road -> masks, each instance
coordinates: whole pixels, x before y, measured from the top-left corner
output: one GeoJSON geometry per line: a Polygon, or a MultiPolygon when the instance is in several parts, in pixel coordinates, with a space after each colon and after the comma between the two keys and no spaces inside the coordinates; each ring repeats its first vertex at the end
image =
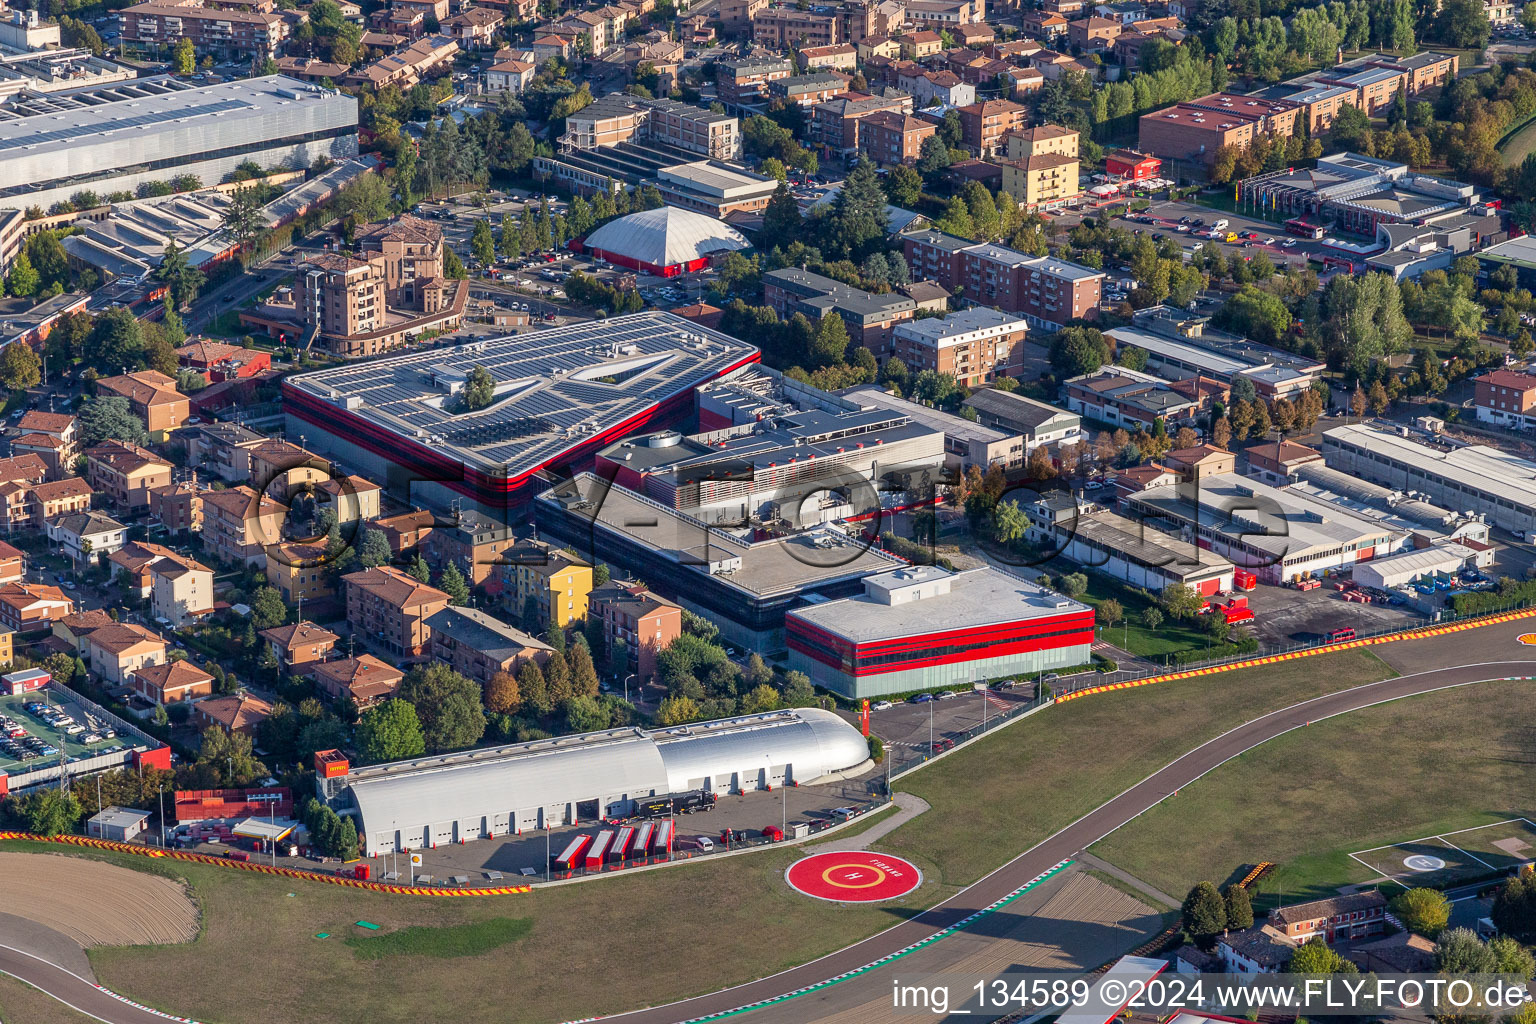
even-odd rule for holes
{"type": "MultiPolygon", "coordinates": [[[[1067,860],[1226,761],[1276,737],[1316,721],[1390,701],[1455,686],[1514,676],[1536,676],[1536,661],[1507,661],[1437,669],[1369,684],[1314,699],[1262,716],[1194,749],[1019,856],[980,881],[924,913],[826,957],[762,980],[667,1005],[606,1017],[634,1024],[675,1024],[781,997],[857,969],[908,947],[1002,899],[1063,860],[1067,860]]],[[[888,997],[889,981],[881,971],[871,971],[847,982],[752,1012],[748,1018],[761,1021],[823,1019],[888,997]]],[[[925,962],[917,965],[910,956],[901,961],[908,974],[944,970],[944,942],[925,948],[925,962]]],[[[1484,630],[1474,630],[1485,642],[1491,639],[1484,630]]]]}
{"type": "MultiPolygon", "coordinates": [[[[1536,626],[1531,619],[1449,635],[1391,644],[1373,649],[1394,667],[1446,665],[1333,693],[1266,714],[1198,746],[965,889],[927,911],[867,939],[819,959],[760,980],[670,1004],[606,1017],[632,1024],[675,1024],[766,1002],[771,1004],[747,1014],[752,1020],[766,1022],[826,1019],[844,1011],[878,1021],[878,1005],[891,988],[883,970],[873,970],[793,999],[785,996],[885,958],[985,910],[1227,761],[1274,738],[1317,721],[1402,698],[1488,680],[1536,676],[1536,660],[1475,661],[1491,652],[1522,653],[1514,638],[1536,626]]],[[[77,975],[15,950],[0,946],[0,969],[57,998],[114,1024],[145,1024],[164,1019],[111,997],[77,975]]],[[[902,959],[903,971],[937,971],[952,967],[958,957],[997,939],[962,931],[902,959]]]]}

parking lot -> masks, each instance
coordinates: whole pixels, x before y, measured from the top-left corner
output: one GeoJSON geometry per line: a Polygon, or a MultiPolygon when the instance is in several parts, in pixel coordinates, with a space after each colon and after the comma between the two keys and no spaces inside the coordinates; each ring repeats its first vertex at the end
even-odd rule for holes
{"type": "Polygon", "coordinates": [[[0,697],[0,772],[24,768],[29,770],[48,760],[56,761],[61,755],[69,761],[110,752],[124,746],[108,722],[99,721],[82,707],[72,701],[62,700],[51,687],[37,692],[0,697]],[[46,715],[26,708],[30,704],[40,704],[56,709],[46,715]]]}
{"type": "Polygon", "coordinates": [[[1412,627],[1425,621],[1424,616],[1406,604],[1392,605],[1382,602],[1365,604],[1343,600],[1332,579],[1325,579],[1318,589],[1307,591],[1264,583],[1247,595],[1256,618],[1248,625],[1263,645],[1270,646],[1319,642],[1332,630],[1351,627],[1362,634],[1412,627]]]}

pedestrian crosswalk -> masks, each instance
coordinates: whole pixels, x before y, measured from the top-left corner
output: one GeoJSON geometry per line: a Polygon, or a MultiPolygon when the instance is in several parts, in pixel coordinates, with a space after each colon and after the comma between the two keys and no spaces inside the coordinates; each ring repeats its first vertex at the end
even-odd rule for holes
{"type": "Polygon", "coordinates": [[[1012,706],[1014,702],[1006,701],[990,692],[984,694],[985,700],[995,707],[1004,710],[1009,710],[1012,706]]]}

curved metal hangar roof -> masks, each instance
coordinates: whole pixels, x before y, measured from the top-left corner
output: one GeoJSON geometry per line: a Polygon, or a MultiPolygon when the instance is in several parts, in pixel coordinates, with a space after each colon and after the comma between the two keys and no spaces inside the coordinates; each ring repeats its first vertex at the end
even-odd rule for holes
{"type": "Polygon", "coordinates": [[[802,708],[700,723],[661,730],[619,729],[398,762],[353,770],[349,787],[368,835],[538,808],[563,809],[570,804],[593,800],[636,799],[705,787],[724,790],[735,773],[789,765],[788,777],[802,784],[862,763],[869,757],[867,742],[856,728],[833,713],[815,708],[802,708]]]}

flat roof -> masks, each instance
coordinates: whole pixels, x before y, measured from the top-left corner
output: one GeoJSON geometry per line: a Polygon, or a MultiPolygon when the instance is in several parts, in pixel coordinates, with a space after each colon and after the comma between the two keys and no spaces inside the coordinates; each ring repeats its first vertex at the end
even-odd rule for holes
{"type": "Polygon", "coordinates": [[[1343,425],[1324,431],[1324,441],[1360,447],[1377,456],[1397,462],[1419,474],[1439,477],[1456,483],[1466,489],[1486,494],[1525,510],[1536,511],[1536,463],[1485,445],[1437,447],[1362,425],[1343,425]]]}
{"type": "Polygon", "coordinates": [[[1172,485],[1153,487],[1127,496],[1130,507],[1140,506],[1150,517],[1165,518],[1173,523],[1194,523],[1235,543],[1281,559],[1353,544],[1363,547],[1386,542],[1394,532],[1391,528],[1293,490],[1281,490],[1237,474],[1206,475],[1196,485],[1172,485]]]}
{"type": "Polygon", "coordinates": [[[972,307],[940,317],[931,317],[904,323],[894,329],[897,334],[919,340],[935,348],[942,348],[960,343],[961,336],[980,331],[994,330],[998,333],[1015,330],[1027,330],[1027,322],[1023,315],[1003,312],[986,307],[972,307]]]}
{"type": "Polygon", "coordinates": [[[1486,259],[1536,267],[1536,236],[1524,235],[1483,249],[1475,254],[1480,259],[1486,259]]]}
{"type": "Polygon", "coordinates": [[[679,564],[756,599],[792,594],[807,586],[866,576],[906,565],[900,560],[830,527],[752,543],[616,485],[612,486],[590,473],[582,473],[537,496],[536,500],[562,508],[565,514],[591,520],[594,525],[639,544],[679,564]],[[729,564],[740,566],[728,572],[711,572],[711,568],[729,564]]]}
{"type": "Polygon", "coordinates": [[[757,358],[755,347],[665,311],[644,312],[354,363],[287,378],[283,385],[418,445],[435,449],[488,472],[517,476],[544,465],[566,451],[643,414],[701,383],[757,358]],[[487,369],[497,382],[494,403],[476,412],[452,411],[448,390],[478,365],[487,369]]]}
{"type": "Polygon", "coordinates": [[[1212,350],[1133,327],[1118,327],[1104,332],[1105,336],[1114,338],[1119,343],[1132,345],[1144,349],[1154,357],[1179,360],[1195,364],[1203,371],[1215,375],[1230,377],[1240,372],[1254,368],[1254,364],[1243,360],[1228,357],[1212,350]]]}
{"type": "Polygon", "coordinates": [[[1065,499],[1081,511],[1069,518],[1057,521],[1057,528],[1068,532],[1101,549],[1143,564],[1178,572],[1184,579],[1206,579],[1230,572],[1234,566],[1229,560],[1208,550],[1106,509],[1089,506],[1085,508],[1071,499],[1065,499]]]}
{"type": "MultiPolygon", "coordinates": [[[[1086,612],[1088,606],[989,565],[948,575],[949,591],[897,604],[887,604],[867,594],[817,603],[793,610],[787,615],[856,643],[967,629],[975,627],[1086,612]]],[[[913,567],[871,578],[868,583],[901,585],[904,572],[915,577],[945,575],[931,567],[913,567]]]]}
{"type": "Polygon", "coordinates": [[[865,407],[876,407],[907,415],[916,423],[934,430],[942,431],[945,435],[972,443],[991,444],[1008,440],[1019,436],[983,426],[964,417],[912,402],[888,392],[876,385],[862,385],[841,391],[840,395],[865,407]]]}

